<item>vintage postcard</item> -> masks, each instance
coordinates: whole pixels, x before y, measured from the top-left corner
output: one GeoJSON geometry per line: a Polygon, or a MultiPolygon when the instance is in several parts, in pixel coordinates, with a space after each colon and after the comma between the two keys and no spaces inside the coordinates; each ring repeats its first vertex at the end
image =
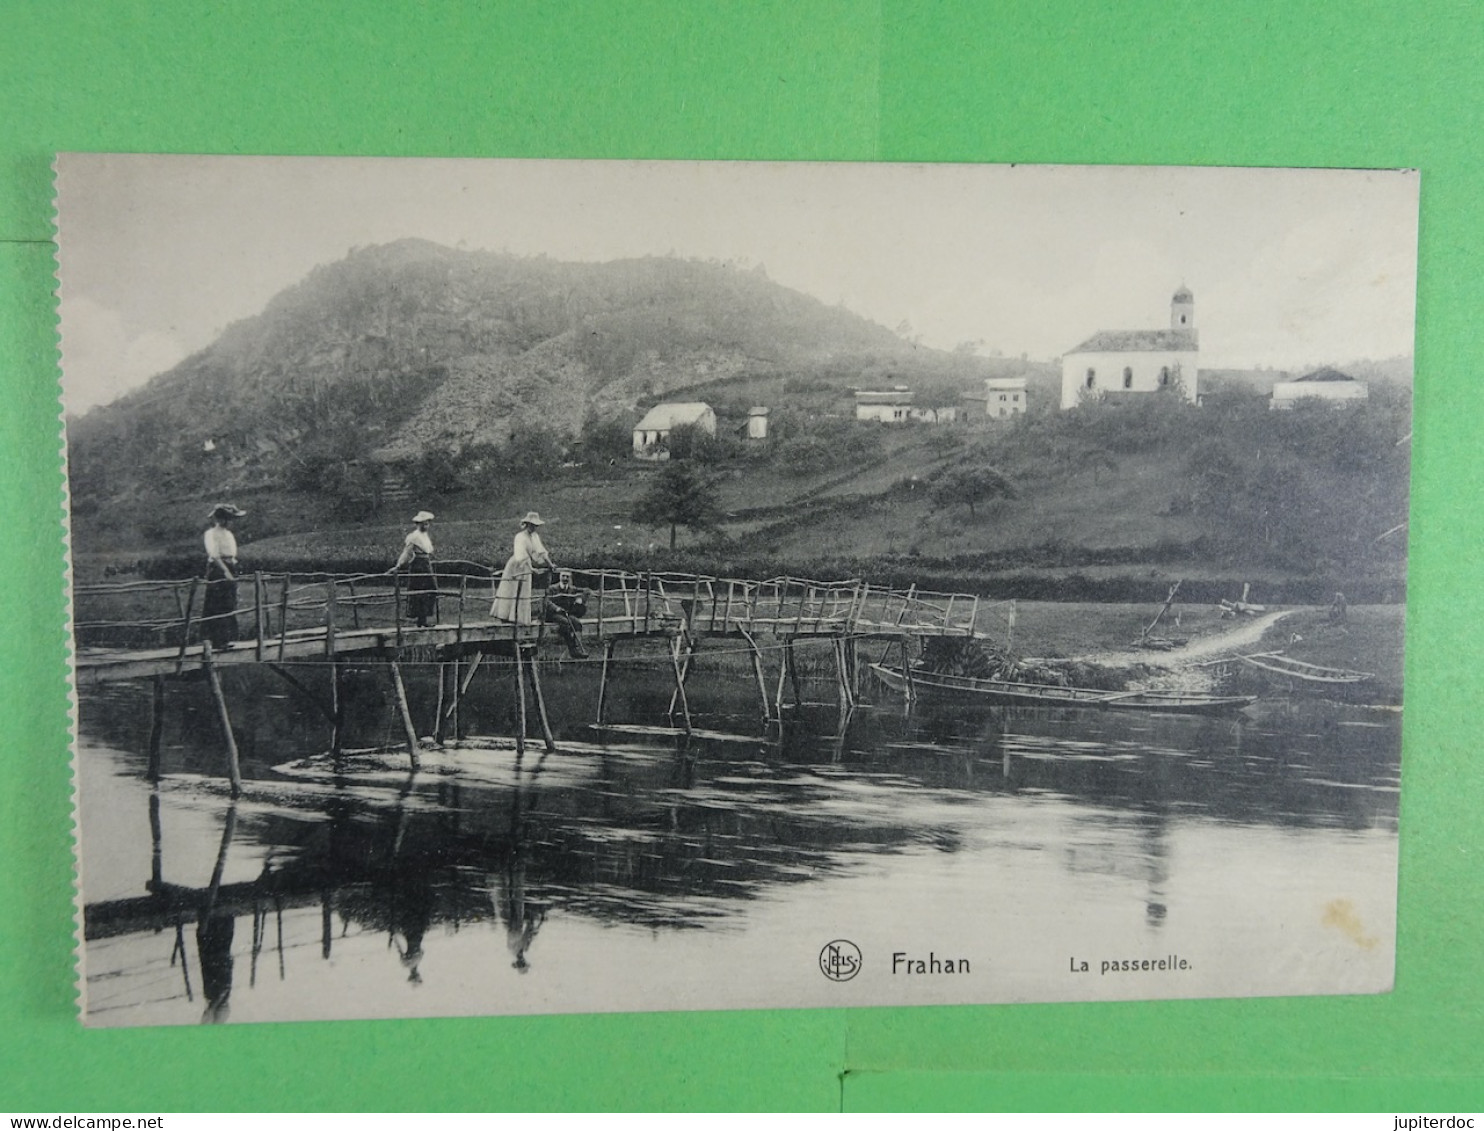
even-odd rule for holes
{"type": "Polygon", "coordinates": [[[1410,171],[253,158],[64,154],[57,163],[61,343],[71,530],[81,1012],[95,1026],[549,1012],[1063,1001],[1386,992],[1394,974],[1418,177],[1410,171]]]}

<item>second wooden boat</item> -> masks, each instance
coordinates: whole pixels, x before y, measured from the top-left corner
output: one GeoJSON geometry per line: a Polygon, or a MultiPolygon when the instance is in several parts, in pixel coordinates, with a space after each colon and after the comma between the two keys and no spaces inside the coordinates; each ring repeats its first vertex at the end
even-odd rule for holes
{"type": "Polygon", "coordinates": [[[1272,675],[1309,683],[1336,685],[1352,685],[1362,683],[1374,678],[1374,674],[1355,670],[1319,666],[1273,654],[1252,655],[1234,654],[1235,659],[1249,666],[1272,675]]]}
{"type": "MultiPolygon", "coordinates": [[[[1239,710],[1257,701],[1255,696],[1219,696],[1147,691],[1115,692],[1097,689],[1021,683],[935,673],[914,669],[910,678],[911,688],[929,693],[960,695],[1014,705],[1067,706],[1204,714],[1224,713],[1239,710]]],[[[897,690],[906,690],[910,682],[901,668],[872,663],[870,670],[886,685],[897,690]]]]}

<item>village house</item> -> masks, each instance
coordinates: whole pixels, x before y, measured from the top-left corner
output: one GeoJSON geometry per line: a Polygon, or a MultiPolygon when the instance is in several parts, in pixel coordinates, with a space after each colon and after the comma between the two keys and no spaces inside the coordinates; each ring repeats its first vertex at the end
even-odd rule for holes
{"type": "Polygon", "coordinates": [[[749,440],[761,441],[767,439],[768,431],[769,407],[755,406],[750,408],[745,427],[745,438],[749,440]]]}
{"type": "Polygon", "coordinates": [[[701,402],[678,402],[659,404],[650,409],[633,429],[633,453],[636,459],[664,460],[669,458],[668,441],[673,428],[684,425],[694,426],[714,437],[717,429],[716,414],[710,406],[701,402]]]}
{"type": "Polygon", "coordinates": [[[959,406],[924,407],[915,405],[913,391],[906,386],[896,386],[893,390],[877,391],[860,390],[855,392],[856,406],[856,420],[861,421],[874,421],[891,424],[901,424],[913,421],[923,421],[931,423],[951,423],[959,419],[959,406]]]}
{"type": "Polygon", "coordinates": [[[1294,380],[1274,383],[1270,408],[1276,410],[1291,410],[1300,400],[1311,399],[1337,404],[1368,399],[1368,385],[1342,372],[1330,367],[1325,367],[1294,380]]]}
{"type": "Polygon", "coordinates": [[[1027,409],[1027,381],[1023,376],[1013,378],[989,378],[985,380],[986,414],[992,418],[1006,418],[1025,413],[1027,409]]]}
{"type": "Polygon", "coordinates": [[[1182,285],[1171,298],[1169,330],[1138,330],[1100,331],[1063,356],[1061,409],[1074,408],[1084,397],[1141,395],[1179,388],[1192,404],[1198,401],[1197,383],[1199,352],[1192,291],[1182,285]]]}

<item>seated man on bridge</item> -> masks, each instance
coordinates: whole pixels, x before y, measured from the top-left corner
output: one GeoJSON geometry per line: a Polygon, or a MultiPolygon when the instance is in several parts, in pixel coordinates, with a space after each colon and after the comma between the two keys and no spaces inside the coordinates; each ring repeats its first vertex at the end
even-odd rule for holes
{"type": "Polygon", "coordinates": [[[557,585],[546,590],[543,608],[543,620],[555,625],[567,646],[570,655],[574,658],[587,658],[581,639],[582,626],[579,619],[587,614],[586,591],[573,585],[572,571],[563,569],[559,572],[557,585]]]}

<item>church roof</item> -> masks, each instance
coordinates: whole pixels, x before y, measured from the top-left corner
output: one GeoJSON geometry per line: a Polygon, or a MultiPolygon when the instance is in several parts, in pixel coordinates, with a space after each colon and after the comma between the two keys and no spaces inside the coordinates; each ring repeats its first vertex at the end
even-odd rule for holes
{"type": "Polygon", "coordinates": [[[1172,302],[1181,303],[1189,303],[1193,302],[1193,293],[1186,286],[1182,284],[1172,297],[1172,302]]]}
{"type": "Polygon", "coordinates": [[[698,423],[710,410],[710,406],[702,402],[673,402],[656,405],[635,425],[634,431],[666,431],[679,425],[698,423]]]}
{"type": "Polygon", "coordinates": [[[1331,367],[1324,367],[1303,376],[1295,379],[1296,382],[1354,382],[1355,378],[1331,367]]]}
{"type": "Polygon", "coordinates": [[[1192,330],[1129,330],[1125,331],[1100,331],[1069,352],[1070,354],[1097,352],[1154,352],[1167,351],[1192,352],[1198,349],[1196,333],[1192,330]]]}

